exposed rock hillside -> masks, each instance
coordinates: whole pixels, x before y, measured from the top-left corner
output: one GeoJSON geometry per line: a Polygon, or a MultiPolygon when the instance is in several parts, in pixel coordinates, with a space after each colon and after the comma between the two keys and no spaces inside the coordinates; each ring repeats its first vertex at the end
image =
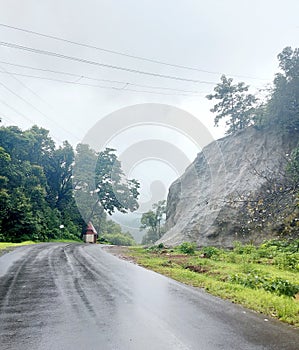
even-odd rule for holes
{"type": "Polygon", "coordinates": [[[267,173],[274,173],[287,153],[291,151],[298,143],[298,135],[290,137],[282,136],[274,130],[259,130],[251,127],[243,131],[213,142],[204,148],[197,156],[195,160],[186,170],[184,174],[170,186],[167,203],[167,218],[166,222],[167,232],[158,242],[162,242],[168,245],[175,245],[187,241],[193,241],[200,245],[232,246],[234,240],[247,241],[254,239],[260,241],[264,238],[263,234],[255,232],[245,235],[241,234],[238,217],[241,213],[239,209],[242,205],[242,200],[238,205],[238,198],[249,193],[258,192],[265,181],[263,177],[256,174],[267,173]],[[232,198],[236,200],[233,207],[231,203],[232,198]]]}

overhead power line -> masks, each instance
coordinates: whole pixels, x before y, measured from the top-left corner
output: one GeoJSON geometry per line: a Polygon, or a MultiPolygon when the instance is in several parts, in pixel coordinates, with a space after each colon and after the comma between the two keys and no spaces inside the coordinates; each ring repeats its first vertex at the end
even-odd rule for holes
{"type": "MultiPolygon", "coordinates": [[[[32,108],[42,115],[42,116],[53,124],[57,125],[60,129],[79,140],[81,139],[67,130],[57,123],[54,119],[50,117],[38,108],[33,104],[17,93],[1,82],[0,81],[0,86],[2,86],[8,91],[15,96],[20,99],[32,108]]],[[[2,73],[8,74],[12,76],[15,79],[24,87],[37,97],[39,98],[43,101],[40,96],[36,94],[33,90],[29,88],[22,82],[15,77],[12,73],[5,70],[6,71],[0,71],[2,73]]],[[[0,68],[4,69],[1,67],[0,67],[0,68]]]]}
{"type": "Polygon", "coordinates": [[[43,55],[59,58],[87,64],[93,65],[106,68],[120,70],[128,72],[133,73],[161,78],[171,79],[174,80],[190,82],[204,84],[210,84],[212,82],[193,79],[170,75],[166,75],[158,73],[143,71],[126,67],[102,63],[72,56],[69,56],[50,51],[42,50],[7,42],[0,41],[0,45],[6,47],[12,48],[43,55]]]}
{"type": "Polygon", "coordinates": [[[0,112],[0,121],[3,122],[3,118],[4,119],[9,122],[12,123],[14,123],[13,119],[12,119],[6,115],[4,115],[4,114],[0,112]]]}
{"type": "MultiPolygon", "coordinates": [[[[15,108],[9,104],[5,101],[0,98],[0,103],[7,107],[13,111],[19,116],[20,116],[31,123],[33,125],[34,125],[37,123],[34,121],[30,118],[26,116],[26,115],[19,111],[15,108]]],[[[56,137],[52,136],[55,141],[62,144],[63,142],[62,140],[56,137]]],[[[12,122],[13,122],[12,119],[8,118],[5,115],[4,117],[8,119],[12,122]]]]}
{"type": "MultiPolygon", "coordinates": [[[[14,91],[1,82],[0,81],[0,85],[3,87],[12,94],[21,100],[28,105],[33,109],[39,113],[46,119],[51,122],[53,122],[52,118],[49,117],[39,109],[20,95],[18,94],[14,91]]],[[[5,103],[9,108],[13,110],[24,118],[35,124],[31,119],[27,117],[22,113],[13,108],[9,105],[6,103],[5,103]]],[[[60,139],[56,138],[56,140],[62,143],[62,142],[60,139]]],[[[1,101],[4,105],[4,101],[2,100],[1,101]]],[[[65,129],[64,131],[66,131],[65,129]]],[[[77,139],[79,139],[78,137],[77,139]]]]}
{"type": "MultiPolygon", "coordinates": [[[[132,89],[127,87],[127,85],[123,86],[124,87],[109,86],[99,85],[84,83],[77,81],[70,81],[52,78],[38,76],[19,73],[7,71],[0,71],[0,73],[13,75],[25,77],[51,81],[68,84],[75,85],[87,86],[97,88],[106,89],[110,89],[120,91],[128,91],[142,93],[156,94],[160,95],[179,96],[200,96],[197,94],[171,93],[167,93],[156,91],[142,90],[132,89]]],[[[0,81],[0,85],[2,84],[0,81]]]]}
{"type": "MultiPolygon", "coordinates": [[[[0,60],[0,63],[7,65],[38,71],[49,73],[59,74],[81,79],[87,79],[92,81],[96,81],[114,83],[120,84],[145,88],[163,90],[167,90],[188,93],[197,94],[200,92],[189,90],[179,89],[168,87],[157,86],[138,84],[127,81],[114,80],[106,79],[94,78],[89,76],[72,73],[62,71],[58,71],[49,69],[38,68],[26,65],[24,65],[16,64],[0,60]]],[[[218,84],[215,82],[211,82],[211,84],[218,84]]],[[[17,73],[13,73],[11,74],[15,74],[17,73]]]]}
{"type": "MultiPolygon", "coordinates": [[[[134,55],[118,51],[104,48],[88,44],[78,42],[59,37],[38,32],[22,28],[0,23],[0,26],[18,31],[24,32],[30,34],[36,35],[42,37],[51,39],[71,44],[96,50],[125,57],[131,58],[148,62],[172,67],[177,68],[211,74],[217,74],[215,75],[223,74],[223,72],[212,71],[189,66],[176,64],[163,61],[155,59],[134,55]]],[[[226,74],[233,77],[241,78],[245,78],[259,80],[267,80],[267,79],[249,76],[232,74],[226,74]]]]}
{"type": "Polygon", "coordinates": [[[0,101],[3,105],[7,107],[13,111],[18,115],[22,117],[33,124],[35,124],[35,122],[31,119],[16,109],[5,101],[1,99],[0,100],[0,101]]]}

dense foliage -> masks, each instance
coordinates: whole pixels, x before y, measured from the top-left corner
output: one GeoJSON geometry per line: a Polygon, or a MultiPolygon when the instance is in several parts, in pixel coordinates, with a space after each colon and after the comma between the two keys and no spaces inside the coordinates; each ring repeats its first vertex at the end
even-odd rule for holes
{"type": "Polygon", "coordinates": [[[214,89],[214,94],[210,94],[205,97],[210,100],[219,100],[210,111],[216,114],[214,121],[216,127],[221,119],[225,120],[228,127],[227,133],[232,134],[253,124],[260,127],[275,126],[279,132],[298,132],[299,128],[299,48],[285,47],[278,57],[280,71],[276,75],[267,97],[263,100],[258,101],[258,98],[248,92],[249,88],[243,81],[233,85],[233,79],[222,75],[221,82],[216,85],[214,89]]]}
{"type": "Polygon", "coordinates": [[[286,47],[278,56],[280,71],[275,77],[273,84],[273,86],[267,101],[264,104],[264,113],[261,119],[261,123],[263,126],[274,125],[280,129],[291,133],[299,130],[299,48],[293,49],[290,47],[286,47]]]}
{"type": "Polygon", "coordinates": [[[122,232],[122,229],[120,225],[115,222],[111,220],[103,220],[101,224],[101,234],[99,237],[99,242],[105,244],[109,244],[127,246],[135,245],[136,243],[132,235],[128,232],[122,232]]]}
{"type": "MultiPolygon", "coordinates": [[[[99,154],[90,149],[87,145],[77,145],[77,160],[75,165],[75,153],[71,145],[66,140],[61,146],[56,147],[47,130],[34,126],[28,130],[24,131],[15,126],[0,127],[0,241],[19,242],[26,240],[44,241],[51,239],[79,239],[87,219],[94,220],[99,233],[103,232],[99,224],[105,228],[112,224],[107,223],[105,211],[111,213],[116,209],[124,212],[128,210],[134,210],[138,207],[137,200],[139,183],[135,180],[129,180],[123,181],[121,166],[113,150],[107,149],[99,154]],[[79,212],[74,193],[73,180],[77,181],[75,195],[80,196],[80,211],[87,211],[87,216],[79,212]],[[89,187],[92,183],[97,185],[94,198],[91,196],[89,187]],[[116,196],[120,189],[126,196],[126,202],[116,196]],[[78,166],[76,173],[77,179],[73,179],[74,166],[78,166]],[[96,169],[91,169],[92,163],[90,159],[96,164],[96,169]],[[110,181],[112,174],[118,178],[110,181]]],[[[114,234],[121,234],[121,227],[114,227],[114,234]]]]}

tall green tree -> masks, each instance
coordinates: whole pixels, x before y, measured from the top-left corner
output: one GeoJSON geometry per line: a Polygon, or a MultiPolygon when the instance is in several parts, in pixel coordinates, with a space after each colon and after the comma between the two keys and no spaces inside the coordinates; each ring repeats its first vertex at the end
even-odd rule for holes
{"type": "Polygon", "coordinates": [[[103,231],[104,224],[106,220],[106,215],[103,208],[100,204],[96,189],[95,178],[95,171],[98,155],[88,144],[77,144],[76,150],[75,163],[73,169],[73,177],[72,179],[74,192],[74,196],[77,205],[84,220],[87,222],[91,220],[98,232],[103,231]]]}
{"type": "Polygon", "coordinates": [[[142,244],[150,244],[155,242],[162,237],[165,232],[164,223],[164,217],[166,213],[166,201],[162,200],[157,203],[153,204],[152,209],[147,212],[143,213],[141,219],[141,223],[140,230],[147,230],[147,232],[144,236],[142,240],[142,244]]]}
{"type": "Polygon", "coordinates": [[[116,211],[124,213],[138,209],[139,184],[137,180],[133,179],[127,179],[122,170],[120,161],[118,159],[114,149],[107,148],[103,151],[98,153],[93,150],[87,145],[79,144],[76,150],[77,153],[75,162],[73,183],[75,190],[75,197],[83,216],[86,221],[92,220],[98,231],[103,231],[106,219],[106,213],[110,215],[116,211]]]}
{"type": "Polygon", "coordinates": [[[281,72],[277,73],[274,80],[273,87],[268,101],[266,104],[266,114],[263,121],[263,125],[275,125],[279,128],[289,132],[299,132],[299,48],[293,49],[291,47],[287,47],[278,55],[279,65],[281,72]]]}
{"type": "Polygon", "coordinates": [[[28,145],[30,149],[28,153],[28,159],[31,163],[36,164],[42,166],[46,170],[48,166],[48,163],[55,149],[55,144],[49,135],[49,131],[43,128],[39,127],[35,125],[30,128],[30,129],[23,132],[23,137],[28,140],[28,145]]]}
{"type": "Polygon", "coordinates": [[[242,82],[233,85],[233,79],[222,75],[221,77],[221,81],[214,89],[215,94],[210,94],[205,97],[209,100],[219,100],[210,111],[217,114],[214,119],[215,126],[218,126],[221,119],[224,119],[228,128],[226,132],[228,134],[232,134],[247,127],[252,123],[255,112],[255,105],[257,101],[256,97],[253,95],[248,93],[249,86],[242,82]]]}
{"type": "Polygon", "coordinates": [[[36,164],[30,163],[30,139],[19,128],[15,127],[0,128],[1,164],[1,206],[3,210],[1,214],[1,225],[0,229],[2,237],[6,237],[8,240],[19,241],[33,237],[37,238],[44,233],[41,230],[42,225],[43,211],[46,205],[45,198],[45,178],[42,167],[36,164]]]}
{"type": "Polygon", "coordinates": [[[47,197],[50,204],[61,211],[65,208],[72,197],[72,176],[73,164],[75,156],[72,146],[66,141],[64,141],[62,146],[52,152],[49,158],[47,167],[46,172],[48,188],[48,195],[47,197]]]}
{"type": "Polygon", "coordinates": [[[121,164],[115,153],[116,149],[106,148],[105,150],[99,153],[95,171],[95,177],[96,191],[98,198],[98,202],[103,208],[110,215],[117,210],[123,213],[132,212],[138,209],[138,200],[140,183],[134,179],[127,179],[122,171],[121,164]]]}
{"type": "Polygon", "coordinates": [[[10,196],[8,190],[8,186],[9,177],[8,179],[11,160],[11,159],[10,155],[5,151],[3,147],[0,147],[0,167],[1,171],[0,180],[0,240],[3,240],[4,236],[1,232],[3,218],[4,220],[7,215],[8,211],[8,204],[10,200],[10,196]]]}

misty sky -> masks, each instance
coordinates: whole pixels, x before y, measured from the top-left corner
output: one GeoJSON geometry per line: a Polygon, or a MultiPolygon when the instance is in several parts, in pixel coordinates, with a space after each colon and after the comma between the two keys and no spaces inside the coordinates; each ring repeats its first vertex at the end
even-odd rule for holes
{"type": "MultiPolygon", "coordinates": [[[[260,87],[271,81],[277,69],[276,55],[286,46],[299,47],[299,2],[295,0],[278,1],[262,0],[233,0],[185,1],[129,0],[125,1],[101,0],[42,0],[15,0],[5,1],[1,0],[0,23],[6,24],[130,54],[210,71],[245,76],[236,80],[243,80],[254,87],[260,87]]],[[[30,126],[33,122],[50,129],[53,136],[58,140],[68,139],[74,144],[83,138],[88,129],[103,116],[125,106],[147,102],[164,103],[180,107],[194,114],[208,126],[213,127],[212,116],[209,111],[211,103],[203,97],[212,91],[213,85],[190,83],[146,76],[97,67],[8,48],[0,46],[0,57],[1,61],[107,79],[154,86],[174,88],[200,92],[199,96],[172,96],[121,90],[105,89],[47,81],[1,73],[0,96],[9,106],[0,102],[0,110],[4,123],[14,123],[24,127],[30,126]],[[21,96],[23,100],[11,92],[21,96]]],[[[10,29],[0,27],[1,41],[8,42],[106,63],[164,74],[175,75],[218,83],[220,75],[174,68],[115,55],[35,36],[10,29]]],[[[78,78],[30,70],[0,63],[0,70],[24,74],[74,81],[78,78]]],[[[82,79],[81,83],[90,83],[121,88],[124,84],[92,82],[82,79]]],[[[222,129],[214,131],[215,138],[222,135],[222,129]]],[[[165,93],[170,91],[147,89],[165,93]]]]}
{"type": "MultiPolygon", "coordinates": [[[[206,84],[174,80],[132,73],[46,56],[11,48],[0,46],[0,115],[4,125],[12,124],[27,128],[34,124],[47,128],[57,143],[67,139],[75,146],[100,119],[122,107],[143,103],[162,103],[181,108],[197,117],[211,132],[215,139],[224,135],[223,128],[213,129],[213,116],[209,111],[213,103],[205,99],[205,95],[212,92],[213,87],[223,73],[233,77],[235,81],[244,81],[252,86],[253,92],[271,82],[278,67],[276,56],[286,46],[299,47],[299,0],[209,0],[205,1],[197,0],[128,0],[124,1],[106,0],[0,0],[0,23],[107,49],[179,65],[194,67],[211,73],[181,69],[126,57],[33,35],[0,26],[1,41],[98,62],[166,75],[206,81],[206,84]],[[93,81],[79,77],[39,71],[5,64],[10,63],[101,79],[120,81],[120,83],[93,81]],[[57,82],[16,75],[12,73],[29,75],[85,84],[101,85],[103,88],[57,82]],[[153,86],[161,89],[136,87],[132,84],[153,86]],[[165,88],[192,91],[188,93],[171,90],[165,88]],[[143,91],[139,92],[127,91],[130,89],[143,91]]],[[[186,142],[186,154],[191,160],[200,149],[189,147],[186,142]]],[[[171,139],[171,132],[164,132],[166,140],[171,139]]],[[[172,180],[177,174],[172,170],[172,175],[164,175],[172,180]]],[[[126,148],[125,134],[122,140],[121,148],[126,148]]],[[[145,131],[139,130],[139,135],[146,135],[145,131]]],[[[155,132],[163,140],[163,133],[155,132]]]]}

